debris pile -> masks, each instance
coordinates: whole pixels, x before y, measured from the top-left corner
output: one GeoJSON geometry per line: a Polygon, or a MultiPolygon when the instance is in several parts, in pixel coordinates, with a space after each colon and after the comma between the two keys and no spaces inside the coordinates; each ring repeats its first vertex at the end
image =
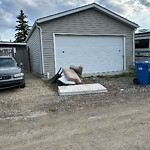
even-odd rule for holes
{"type": "Polygon", "coordinates": [[[58,81],[65,85],[70,85],[81,84],[82,82],[82,76],[83,68],[80,64],[80,66],[70,66],[70,68],[62,68],[64,69],[60,68],[59,71],[54,75],[56,76],[53,76],[50,80],[51,83],[56,83],[58,81]]]}

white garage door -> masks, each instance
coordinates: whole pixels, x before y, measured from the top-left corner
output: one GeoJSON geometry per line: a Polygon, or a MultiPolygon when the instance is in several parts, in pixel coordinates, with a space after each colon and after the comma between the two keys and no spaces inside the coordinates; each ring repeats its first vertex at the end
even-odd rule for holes
{"type": "Polygon", "coordinates": [[[124,50],[123,46],[124,40],[123,36],[95,36],[91,35],[91,36],[71,35],[55,35],[55,62],[56,72],[58,71],[60,67],[67,68],[71,65],[83,65],[84,69],[84,74],[100,73],[104,72],[121,71],[123,70],[123,58],[124,50]]]}

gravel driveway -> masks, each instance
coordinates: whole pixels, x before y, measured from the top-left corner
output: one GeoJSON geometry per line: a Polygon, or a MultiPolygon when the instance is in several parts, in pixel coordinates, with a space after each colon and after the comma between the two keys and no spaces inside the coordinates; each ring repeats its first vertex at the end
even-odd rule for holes
{"type": "Polygon", "coordinates": [[[132,84],[133,77],[107,78],[103,78],[93,77],[84,79],[84,83],[100,83],[108,89],[107,93],[67,96],[57,96],[57,85],[51,85],[47,82],[44,82],[39,78],[30,74],[26,74],[26,89],[17,88],[3,91],[0,92],[0,148],[5,150],[10,149],[25,149],[51,149],[53,150],[58,149],[62,150],[71,149],[75,150],[94,149],[105,149],[124,150],[131,149],[135,150],[140,149],[150,149],[150,136],[149,132],[150,128],[150,86],[142,86],[132,84]]]}
{"type": "Polygon", "coordinates": [[[26,74],[26,87],[24,88],[14,88],[2,91],[0,91],[0,111],[1,109],[0,116],[2,117],[22,115],[19,113],[27,111],[37,105],[41,98],[50,96],[50,95],[54,95],[55,91],[51,90],[49,86],[38,77],[35,76],[31,74],[26,74]],[[18,113],[20,114],[17,114],[18,113]]]}

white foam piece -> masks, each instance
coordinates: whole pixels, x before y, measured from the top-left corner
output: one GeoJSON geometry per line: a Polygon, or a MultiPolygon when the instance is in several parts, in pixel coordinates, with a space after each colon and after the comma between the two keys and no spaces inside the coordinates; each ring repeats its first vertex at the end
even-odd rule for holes
{"type": "Polygon", "coordinates": [[[107,92],[107,89],[102,85],[98,83],[94,83],[96,84],[86,84],[76,85],[62,86],[58,86],[58,93],[60,96],[63,95],[72,95],[83,94],[98,93],[107,92]]]}
{"type": "Polygon", "coordinates": [[[67,85],[75,85],[77,83],[74,81],[70,81],[65,78],[65,76],[63,76],[58,79],[58,80],[63,83],[67,85]]]}

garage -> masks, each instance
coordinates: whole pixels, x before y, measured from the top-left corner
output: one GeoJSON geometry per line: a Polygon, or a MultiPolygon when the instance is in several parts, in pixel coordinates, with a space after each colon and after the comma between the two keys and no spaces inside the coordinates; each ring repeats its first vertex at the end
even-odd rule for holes
{"type": "Polygon", "coordinates": [[[125,61],[124,60],[124,53],[125,55],[124,48],[124,36],[118,35],[83,35],[55,34],[55,50],[55,64],[56,72],[58,71],[60,67],[67,68],[71,65],[83,65],[84,70],[83,74],[91,74],[116,71],[122,71],[125,69],[124,66],[125,61]]]}
{"type": "Polygon", "coordinates": [[[95,3],[94,3],[59,13],[52,15],[47,16],[36,20],[32,29],[27,39],[27,44],[30,49],[31,63],[31,67],[33,72],[38,75],[42,77],[53,77],[59,69],[60,67],[67,68],[71,65],[83,65],[83,70],[84,76],[89,76],[93,75],[121,73],[123,71],[128,71],[129,67],[135,62],[134,53],[134,37],[135,31],[139,26],[135,23],[105,8],[95,3]]]}

